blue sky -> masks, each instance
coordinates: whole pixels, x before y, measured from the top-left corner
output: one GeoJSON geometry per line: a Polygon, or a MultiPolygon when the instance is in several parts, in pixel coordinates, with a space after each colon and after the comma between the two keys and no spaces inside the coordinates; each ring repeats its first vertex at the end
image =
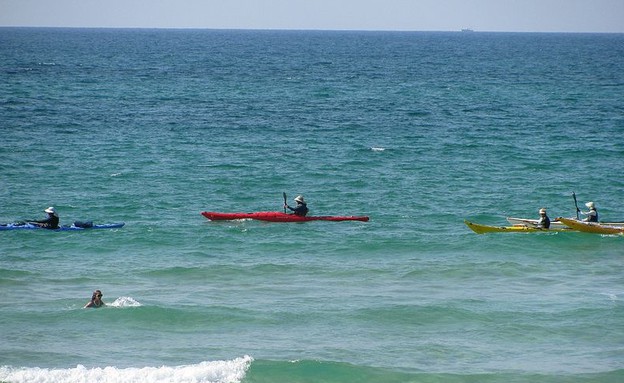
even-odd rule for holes
{"type": "Polygon", "coordinates": [[[469,28],[480,31],[541,32],[591,32],[624,33],[624,0],[0,0],[0,26],[104,27],[177,28],[247,29],[301,29],[346,30],[455,31],[464,28],[469,28]]]}

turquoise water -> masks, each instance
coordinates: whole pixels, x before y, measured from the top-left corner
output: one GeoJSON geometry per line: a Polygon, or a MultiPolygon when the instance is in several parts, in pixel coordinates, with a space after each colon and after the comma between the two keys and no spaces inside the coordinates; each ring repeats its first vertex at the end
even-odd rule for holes
{"type": "Polygon", "coordinates": [[[165,30],[5,29],[0,29],[1,223],[43,218],[43,208],[55,205],[65,225],[75,220],[127,223],[122,229],[75,232],[0,231],[0,381],[13,382],[566,382],[621,382],[624,378],[624,237],[569,233],[475,235],[462,220],[504,226],[506,216],[536,218],[538,208],[547,207],[551,217],[575,215],[573,191],[581,204],[594,200],[604,221],[624,220],[624,105],[624,35],[165,30]],[[317,222],[282,224],[250,221],[208,222],[200,211],[282,211],[282,194],[306,196],[312,215],[369,215],[370,222],[317,222]],[[82,310],[95,288],[103,290],[106,309],[82,310]]]}

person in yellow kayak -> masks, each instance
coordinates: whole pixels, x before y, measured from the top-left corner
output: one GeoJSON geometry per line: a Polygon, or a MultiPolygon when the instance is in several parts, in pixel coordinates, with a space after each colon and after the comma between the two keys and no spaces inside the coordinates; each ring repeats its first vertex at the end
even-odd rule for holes
{"type": "Polygon", "coordinates": [[[542,229],[549,229],[550,225],[550,220],[548,216],[547,215],[546,208],[540,208],[539,213],[540,217],[537,222],[536,227],[542,229]]]}
{"type": "Polygon", "coordinates": [[[594,202],[589,201],[585,205],[589,210],[590,211],[584,212],[579,210],[578,212],[586,216],[587,217],[583,219],[583,221],[588,222],[598,222],[598,214],[594,202]]]}
{"type": "Polygon", "coordinates": [[[46,219],[29,222],[40,227],[48,229],[58,229],[60,220],[58,215],[54,207],[49,207],[43,211],[48,215],[46,219]]]}
{"type": "Polygon", "coordinates": [[[294,200],[297,204],[294,208],[285,203],[283,208],[293,211],[294,215],[305,217],[308,212],[307,204],[304,199],[303,195],[298,195],[298,196],[294,198],[294,200]]]}

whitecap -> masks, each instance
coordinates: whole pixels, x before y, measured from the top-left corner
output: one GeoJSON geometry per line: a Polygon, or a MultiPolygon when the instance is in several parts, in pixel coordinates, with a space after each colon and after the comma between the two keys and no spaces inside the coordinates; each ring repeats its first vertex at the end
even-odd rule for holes
{"type": "Polygon", "coordinates": [[[118,298],[113,302],[109,304],[107,304],[108,306],[117,307],[137,307],[142,306],[142,304],[134,299],[130,297],[125,297],[123,296],[118,298]]]}
{"type": "Polygon", "coordinates": [[[190,383],[234,383],[241,382],[254,359],[248,355],[231,360],[219,361],[206,361],[196,364],[189,365],[131,368],[119,368],[112,366],[101,368],[87,368],[81,364],[74,368],[62,369],[32,368],[18,368],[7,366],[0,367],[0,381],[19,383],[24,382],[49,382],[80,383],[84,382],[97,383],[115,383],[119,382],[134,383],[150,382],[155,383],[163,382],[190,383]]]}

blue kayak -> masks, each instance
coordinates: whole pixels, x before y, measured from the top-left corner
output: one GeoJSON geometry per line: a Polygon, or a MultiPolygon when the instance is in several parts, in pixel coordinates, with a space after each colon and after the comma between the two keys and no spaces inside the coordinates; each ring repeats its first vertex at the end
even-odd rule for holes
{"type": "Polygon", "coordinates": [[[49,229],[40,227],[40,226],[29,223],[19,222],[21,223],[0,224],[0,231],[5,230],[38,230],[61,231],[89,230],[92,229],[111,229],[124,227],[125,223],[95,224],[90,223],[92,222],[76,222],[71,225],[65,225],[60,227],[56,229],[49,229]]]}

